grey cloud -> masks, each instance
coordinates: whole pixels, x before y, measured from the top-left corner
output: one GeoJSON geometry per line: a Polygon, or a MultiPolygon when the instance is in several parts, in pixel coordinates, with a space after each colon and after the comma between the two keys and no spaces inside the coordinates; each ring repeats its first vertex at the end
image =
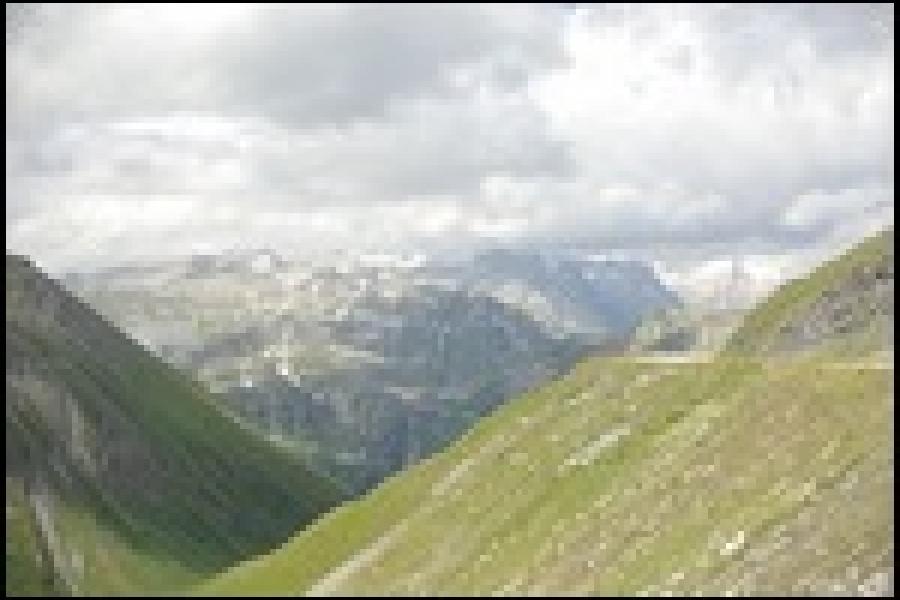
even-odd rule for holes
{"type": "Polygon", "coordinates": [[[496,81],[507,88],[522,86],[533,69],[561,64],[563,58],[558,38],[560,19],[550,8],[537,17],[530,10],[519,7],[503,9],[448,5],[389,6],[361,5],[351,8],[308,10],[284,6],[257,12],[244,31],[231,32],[224,46],[222,94],[237,106],[258,108],[283,120],[300,125],[314,125],[322,121],[342,123],[352,119],[382,119],[393,101],[411,96],[458,97],[469,90],[456,88],[447,80],[453,68],[482,63],[493,64],[496,81]]]}
{"type": "Polygon", "coordinates": [[[7,44],[7,145],[18,148],[20,160],[7,166],[22,212],[42,210],[60,193],[120,194],[124,202],[135,196],[159,194],[207,194],[217,203],[244,202],[278,211],[319,204],[405,201],[409,197],[452,195],[475,202],[482,177],[498,174],[566,177],[572,167],[566,144],[553,135],[539,109],[529,100],[524,88],[533,75],[565,64],[561,40],[563,11],[553,7],[347,5],[308,7],[300,5],[260,6],[208,30],[179,29],[171,20],[159,20],[154,13],[130,15],[120,6],[42,6],[23,35],[7,44]],[[179,130],[178,123],[192,119],[249,124],[249,142],[238,148],[237,134],[208,140],[179,130]],[[175,122],[175,128],[117,128],[118,124],[164,121],[175,122]]]}
{"type": "MultiPolygon", "coordinates": [[[[116,11],[97,6],[43,7],[17,35],[7,41],[7,194],[7,217],[27,224],[14,229],[21,241],[41,233],[41,218],[53,223],[42,235],[68,236],[95,196],[143,207],[153,195],[184,197],[185,221],[146,223],[145,249],[166,239],[166,226],[216,245],[249,233],[286,242],[344,231],[347,237],[324,240],[338,244],[358,238],[434,242],[441,236],[456,243],[500,236],[512,242],[552,244],[564,240],[600,247],[712,249],[721,245],[758,251],[822,243],[837,232],[885,222],[893,207],[893,9],[885,6],[783,6],[615,5],[578,9],[450,5],[440,6],[269,7],[196,31],[170,20],[118,19],[116,11]],[[207,217],[221,208],[225,221],[207,217]]],[[[82,241],[53,240],[69,253],[82,241]]]]}
{"type": "Polygon", "coordinates": [[[447,81],[454,68],[482,64],[492,66],[481,74],[497,78],[497,86],[520,88],[533,70],[564,64],[559,36],[562,12],[552,7],[480,7],[476,5],[358,5],[327,6],[281,5],[255,7],[244,16],[200,35],[189,29],[178,31],[168,21],[139,24],[121,21],[121,7],[97,6],[47,9],[39,25],[11,47],[8,41],[7,82],[19,89],[18,113],[63,111],[74,117],[133,118],[178,110],[271,118],[292,126],[307,127],[380,119],[395,100],[426,95],[452,98],[471,93],[447,81]]]}
{"type": "Polygon", "coordinates": [[[68,193],[94,193],[130,195],[207,193],[220,202],[251,200],[255,205],[283,211],[317,204],[399,202],[414,197],[454,196],[467,203],[478,202],[481,180],[494,175],[565,178],[574,174],[568,144],[553,137],[543,115],[523,97],[504,93],[491,99],[417,100],[391,111],[382,122],[350,124],[341,128],[305,130],[286,129],[260,120],[233,127],[230,121],[211,119],[208,127],[223,127],[226,131],[217,137],[185,132],[186,124],[156,129],[152,120],[143,127],[117,127],[113,124],[70,127],[48,139],[24,144],[14,171],[44,178],[44,185],[54,182],[68,193]]]}

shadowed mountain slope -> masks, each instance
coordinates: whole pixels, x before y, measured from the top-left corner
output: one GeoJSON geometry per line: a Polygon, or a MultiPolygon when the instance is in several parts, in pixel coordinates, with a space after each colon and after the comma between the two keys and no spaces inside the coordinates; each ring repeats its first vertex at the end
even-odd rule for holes
{"type": "Polygon", "coordinates": [[[205,390],[111,326],[23,258],[6,256],[6,395],[7,595],[59,593],[94,594],[162,592],[179,588],[238,559],[265,551],[339,500],[335,486],[217,412],[205,390]]]}

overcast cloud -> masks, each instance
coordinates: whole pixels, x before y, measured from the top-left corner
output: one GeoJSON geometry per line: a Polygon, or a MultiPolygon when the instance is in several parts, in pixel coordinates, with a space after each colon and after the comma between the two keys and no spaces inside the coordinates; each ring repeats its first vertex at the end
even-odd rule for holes
{"type": "Polygon", "coordinates": [[[660,250],[713,259],[724,253],[788,254],[810,247],[833,248],[893,220],[893,7],[888,5],[594,6],[273,6],[240,5],[48,6],[7,8],[7,247],[57,269],[144,256],[262,244],[286,251],[326,245],[406,245],[422,243],[582,243],[600,248],[660,250]]]}

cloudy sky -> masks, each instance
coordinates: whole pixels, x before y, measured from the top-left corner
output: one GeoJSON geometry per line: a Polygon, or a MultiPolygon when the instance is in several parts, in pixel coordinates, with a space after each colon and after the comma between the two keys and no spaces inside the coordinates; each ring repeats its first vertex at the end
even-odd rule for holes
{"type": "Polygon", "coordinates": [[[225,5],[27,6],[7,7],[7,246],[55,270],[149,256],[263,245],[288,252],[327,247],[412,247],[431,244],[583,244],[604,251],[656,253],[707,269],[724,256],[797,256],[810,249],[832,249],[893,220],[893,7],[884,5],[512,6],[279,6],[225,5]]]}

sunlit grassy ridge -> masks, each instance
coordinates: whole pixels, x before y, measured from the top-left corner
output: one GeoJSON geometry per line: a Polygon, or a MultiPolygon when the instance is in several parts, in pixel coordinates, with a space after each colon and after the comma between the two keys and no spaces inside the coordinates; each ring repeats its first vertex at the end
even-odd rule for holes
{"type": "Polygon", "coordinates": [[[848,363],[828,345],[843,336],[869,335],[894,316],[892,302],[857,318],[846,332],[832,327],[826,335],[789,346],[778,336],[818,317],[819,297],[825,296],[864,306],[884,292],[869,280],[893,281],[892,233],[869,242],[802,281],[790,283],[750,314],[727,351],[708,363],[654,364],[627,358],[595,358],[580,363],[568,376],[515,400],[483,420],[450,449],[390,479],[366,497],[338,508],[273,552],[236,566],[197,588],[199,594],[299,594],[328,595],[447,594],[826,593],[886,593],[893,586],[893,432],[893,393],[890,368],[864,361],[848,363]]]}
{"type": "Polygon", "coordinates": [[[750,313],[729,341],[727,351],[731,353],[774,352],[800,349],[805,345],[825,346],[853,353],[882,349],[893,344],[894,231],[888,230],[865,240],[839,258],[826,262],[806,277],[787,282],[765,303],[750,313]]]}
{"type": "Polygon", "coordinates": [[[6,466],[7,525],[14,532],[7,536],[7,594],[63,593],[96,594],[164,592],[177,590],[241,558],[265,551],[337,501],[336,487],[220,414],[202,388],[130,340],[24,260],[7,256],[7,341],[6,466]]]}

